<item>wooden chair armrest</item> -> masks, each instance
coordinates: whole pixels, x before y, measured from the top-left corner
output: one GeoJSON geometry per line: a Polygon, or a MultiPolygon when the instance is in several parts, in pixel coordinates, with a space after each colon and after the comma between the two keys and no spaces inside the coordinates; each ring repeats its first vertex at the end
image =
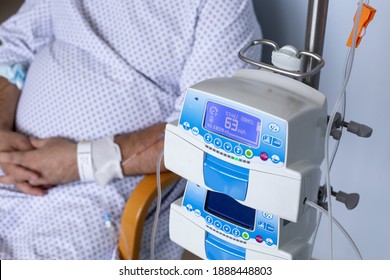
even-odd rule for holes
{"type": "MultiPolygon", "coordinates": [[[[126,203],[121,221],[121,229],[119,237],[119,251],[121,259],[139,259],[144,221],[151,204],[157,196],[157,181],[155,173],[154,174],[146,175],[136,187],[126,203]]],[[[171,185],[181,177],[171,172],[166,172],[161,174],[161,186],[162,190],[171,185]]]]}

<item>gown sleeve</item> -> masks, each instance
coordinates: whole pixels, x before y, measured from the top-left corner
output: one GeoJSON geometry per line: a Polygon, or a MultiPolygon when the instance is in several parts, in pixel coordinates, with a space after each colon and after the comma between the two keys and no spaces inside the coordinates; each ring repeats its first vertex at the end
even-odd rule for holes
{"type": "Polygon", "coordinates": [[[16,13],[0,25],[0,63],[9,65],[20,64],[25,68],[28,68],[36,53],[44,46],[53,39],[49,0],[26,0],[17,13],[16,13]]]}

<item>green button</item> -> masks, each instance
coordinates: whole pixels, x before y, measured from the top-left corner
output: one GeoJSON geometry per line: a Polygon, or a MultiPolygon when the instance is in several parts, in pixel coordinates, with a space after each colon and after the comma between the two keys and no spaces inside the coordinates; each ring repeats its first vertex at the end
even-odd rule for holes
{"type": "Polygon", "coordinates": [[[252,158],[253,156],[254,155],[252,150],[248,149],[246,151],[245,149],[245,154],[247,158],[252,158]]]}
{"type": "Polygon", "coordinates": [[[243,232],[242,235],[243,239],[248,240],[250,237],[249,233],[245,232],[243,232]]]}

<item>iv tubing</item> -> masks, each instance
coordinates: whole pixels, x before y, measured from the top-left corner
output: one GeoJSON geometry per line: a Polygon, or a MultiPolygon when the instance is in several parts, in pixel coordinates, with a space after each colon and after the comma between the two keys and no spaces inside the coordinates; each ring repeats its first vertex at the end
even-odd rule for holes
{"type": "Polygon", "coordinates": [[[322,216],[322,212],[318,211],[317,212],[317,217],[316,221],[317,221],[315,229],[311,237],[310,236],[309,244],[311,244],[310,249],[309,257],[311,260],[314,247],[315,240],[316,240],[320,224],[322,216]]]}
{"type": "MultiPolygon", "coordinates": [[[[356,46],[356,40],[358,28],[359,20],[361,16],[363,5],[364,0],[360,0],[358,8],[356,15],[356,19],[353,28],[353,33],[352,46],[350,50],[350,58],[347,62],[344,79],[340,93],[339,99],[334,107],[332,114],[329,120],[326,132],[327,138],[325,142],[325,181],[327,193],[328,201],[328,216],[331,222],[333,218],[331,203],[331,193],[330,172],[329,149],[329,144],[330,132],[338,109],[345,95],[346,87],[348,83],[352,68],[356,46]]],[[[329,223],[330,253],[330,258],[333,259],[333,231],[332,222],[329,223]]]]}
{"type": "Polygon", "coordinates": [[[156,167],[157,187],[157,201],[155,215],[152,229],[150,245],[150,260],[154,260],[155,241],[157,229],[158,221],[160,213],[161,203],[161,164],[164,153],[163,149],[159,155],[157,161],[156,167]]]}
{"type": "MultiPolygon", "coordinates": [[[[113,220],[112,221],[119,230],[121,236],[123,236],[124,243],[125,245],[125,249],[126,251],[129,256],[131,255],[130,252],[129,245],[127,241],[126,237],[124,233],[124,231],[122,227],[117,221],[113,220]]],[[[118,250],[118,245],[116,249],[118,250]]],[[[123,257],[122,255],[121,257],[123,257]]]]}
{"type": "MultiPolygon", "coordinates": [[[[150,260],[154,260],[155,239],[157,230],[158,219],[160,214],[161,202],[161,181],[160,177],[161,169],[161,163],[163,155],[163,150],[162,150],[159,155],[156,164],[157,189],[157,200],[156,211],[152,229],[150,245],[150,260]]],[[[123,166],[130,162],[131,161],[137,156],[145,151],[163,139],[164,135],[165,134],[161,134],[156,140],[139,151],[125,159],[121,164],[123,166]]],[[[126,242],[126,248],[128,251],[128,245],[126,242]]]]}
{"type": "MultiPolygon", "coordinates": [[[[356,254],[361,261],[363,259],[361,254],[359,250],[351,237],[348,233],[337,220],[333,217],[332,218],[332,223],[334,222],[336,225],[345,236],[350,243],[356,254]]],[[[307,200],[306,200],[305,204],[315,209],[328,216],[330,216],[329,215],[328,211],[327,211],[318,205],[311,201],[307,200]]]]}
{"type": "MultiPolygon", "coordinates": [[[[329,168],[329,172],[331,171],[335,157],[339,148],[340,140],[341,139],[337,140],[330,160],[329,168]]],[[[346,102],[347,104],[346,95],[346,90],[342,99],[341,112],[341,121],[344,121],[344,119],[346,112],[346,102]]],[[[347,73],[347,66],[351,56],[351,52],[350,49],[347,53],[344,65],[344,74],[342,84],[344,84],[346,79],[347,73]]],[[[344,128],[342,125],[340,128],[341,135],[344,129],[344,128]]]]}
{"type": "MultiPolygon", "coordinates": [[[[119,222],[115,220],[116,219],[110,217],[109,222],[113,225],[107,229],[110,233],[111,234],[115,232],[115,230],[114,225],[119,232],[119,235],[122,235],[124,239],[125,250],[127,251],[128,255],[130,255],[129,245],[128,243],[122,227],[119,222]]],[[[109,196],[105,195],[103,197],[103,203],[105,206],[105,215],[109,215],[109,210],[107,198],[109,196]]],[[[111,259],[116,259],[118,251],[118,247],[119,237],[120,236],[115,237],[117,245],[116,245],[112,255],[111,259]]],[[[103,189],[105,190],[107,186],[103,189]]]]}

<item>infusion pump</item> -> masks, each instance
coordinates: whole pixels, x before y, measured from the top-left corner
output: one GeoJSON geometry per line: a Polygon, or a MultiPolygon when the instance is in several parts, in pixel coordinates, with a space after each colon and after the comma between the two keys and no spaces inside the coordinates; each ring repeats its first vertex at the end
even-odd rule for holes
{"type": "Polygon", "coordinates": [[[229,78],[214,78],[195,84],[187,90],[180,119],[166,125],[164,156],[165,166],[170,170],[188,180],[184,196],[171,205],[170,222],[170,236],[172,240],[186,249],[204,259],[305,259],[309,257],[312,246],[309,241],[316,225],[316,211],[304,205],[306,198],[316,202],[321,175],[320,165],[324,157],[324,146],[327,118],[326,97],[318,91],[298,81],[269,71],[244,69],[229,78]]]}

